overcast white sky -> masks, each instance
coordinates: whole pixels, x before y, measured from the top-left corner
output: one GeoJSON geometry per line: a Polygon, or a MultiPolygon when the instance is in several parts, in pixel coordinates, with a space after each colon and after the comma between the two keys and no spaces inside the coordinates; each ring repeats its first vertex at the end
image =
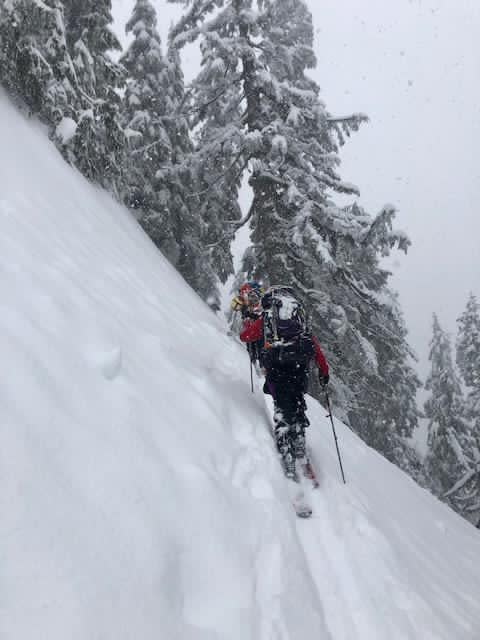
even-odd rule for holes
{"type": "MultiPolygon", "coordinates": [[[[330,111],[337,115],[358,111],[366,112],[372,120],[343,148],[343,178],[357,184],[361,190],[361,204],[374,215],[387,201],[398,207],[397,226],[409,233],[413,245],[406,258],[399,255],[393,262],[393,287],[399,291],[410,334],[410,341],[420,357],[420,373],[424,376],[428,368],[427,357],[432,312],[436,310],[445,327],[455,333],[455,318],[462,312],[470,290],[480,298],[480,165],[476,154],[480,151],[480,4],[476,0],[307,0],[314,17],[318,66],[313,75],[322,88],[322,97],[330,111]]],[[[170,22],[180,15],[179,8],[162,0],[153,0],[158,9],[161,32],[165,42],[170,22]]],[[[126,22],[133,5],[133,0],[113,0],[118,25],[126,22]]],[[[199,62],[192,50],[184,58],[187,77],[199,62]]]]}

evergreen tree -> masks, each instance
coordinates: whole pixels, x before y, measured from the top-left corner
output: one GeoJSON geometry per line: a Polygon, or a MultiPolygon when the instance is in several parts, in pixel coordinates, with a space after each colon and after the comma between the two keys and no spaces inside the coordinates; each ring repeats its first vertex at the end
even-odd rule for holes
{"type": "Polygon", "coordinates": [[[433,335],[430,345],[430,353],[431,371],[426,383],[426,389],[431,393],[425,404],[425,414],[429,421],[428,430],[428,453],[425,460],[425,468],[427,480],[432,491],[440,498],[447,499],[446,495],[464,476],[470,469],[473,463],[469,429],[462,412],[463,402],[461,387],[453,366],[450,340],[439,324],[438,317],[433,315],[433,335]]]}
{"type": "Polygon", "coordinates": [[[479,528],[480,522],[480,456],[477,448],[475,452],[475,459],[473,464],[462,476],[456,484],[447,491],[444,497],[452,507],[452,508],[479,528]]]}
{"type": "Polygon", "coordinates": [[[128,77],[123,110],[124,122],[131,150],[128,166],[127,188],[124,198],[131,207],[140,210],[140,222],[155,243],[192,286],[198,292],[213,305],[218,302],[218,294],[209,256],[204,246],[207,241],[205,227],[199,208],[198,196],[194,193],[199,189],[198,180],[187,161],[192,149],[187,118],[180,113],[185,101],[183,76],[177,51],[172,47],[165,58],[162,52],[161,42],[157,27],[157,15],[150,0],[137,0],[125,31],[133,35],[133,41],[121,60],[127,71],[128,77]]]}
{"type": "Polygon", "coordinates": [[[473,461],[469,468],[463,476],[447,493],[447,497],[455,509],[467,517],[472,523],[477,524],[480,520],[480,308],[475,296],[470,294],[465,310],[458,320],[458,334],[456,346],[456,360],[461,375],[466,386],[465,412],[471,431],[469,458],[473,461]]]}
{"type": "Polygon", "coordinates": [[[113,20],[111,12],[111,0],[64,0],[67,29],[67,43],[72,55],[80,84],[91,99],[107,100],[115,89],[122,85],[124,72],[121,66],[115,63],[110,56],[110,51],[121,51],[121,46],[111,27],[113,20]]]}
{"type": "Polygon", "coordinates": [[[355,380],[354,389],[362,389],[361,400],[349,415],[353,427],[361,434],[366,442],[417,480],[422,481],[420,461],[409,441],[417,427],[420,414],[416,401],[416,395],[421,383],[412,366],[416,359],[406,340],[407,333],[397,296],[385,289],[383,303],[379,310],[376,305],[370,305],[371,313],[369,320],[369,344],[366,348],[364,340],[360,340],[359,346],[363,352],[372,354],[369,371],[363,380],[355,380]]]}
{"type": "MultiPolygon", "coordinates": [[[[193,85],[196,114],[194,126],[200,129],[200,160],[210,159],[218,171],[207,182],[220,185],[223,192],[236,196],[240,177],[248,166],[251,171],[250,184],[254,193],[253,204],[245,222],[250,220],[253,231],[252,237],[258,258],[258,270],[271,281],[279,281],[277,274],[285,275],[283,256],[285,242],[290,236],[295,218],[298,224],[316,208],[321,215],[326,189],[332,188],[342,192],[355,192],[351,186],[342,183],[335,171],[337,161],[333,131],[340,131],[338,123],[332,121],[318,99],[318,87],[304,74],[315,62],[312,46],[313,31],[310,14],[302,1],[254,2],[247,0],[224,0],[218,3],[194,2],[182,21],[172,32],[172,40],[178,44],[201,37],[202,68],[193,85]],[[218,13],[208,22],[207,17],[218,7],[218,13]],[[298,205],[298,211],[292,216],[294,200],[298,205]],[[206,21],[202,29],[197,24],[206,21]]],[[[218,221],[216,235],[230,237],[238,216],[220,207],[214,218],[218,221]]],[[[342,120],[343,129],[347,134],[361,122],[363,116],[353,116],[342,120]]]]}
{"type": "Polygon", "coordinates": [[[122,83],[122,69],[109,58],[109,51],[121,48],[111,29],[110,1],[95,2],[91,0],[41,0],[1,0],[2,8],[0,15],[0,80],[13,96],[27,106],[28,110],[49,125],[52,136],[68,161],[77,166],[82,173],[116,193],[121,176],[124,143],[123,134],[119,125],[119,96],[117,92],[122,83]]]}
{"type": "MultiPolygon", "coordinates": [[[[201,70],[198,76],[192,83],[187,102],[183,103],[183,111],[189,115],[190,126],[194,133],[194,153],[190,155],[189,162],[198,181],[198,201],[205,232],[204,240],[209,251],[212,265],[218,278],[223,282],[233,273],[233,260],[230,248],[237,222],[241,217],[238,194],[242,176],[248,163],[241,141],[238,124],[242,117],[242,100],[239,93],[238,74],[233,68],[234,58],[216,56],[215,30],[206,34],[201,46],[201,70]]],[[[205,18],[214,7],[194,3],[191,9],[171,34],[170,43],[173,48],[181,47],[188,38],[184,35],[197,20],[205,18]]],[[[234,37],[229,40],[233,46],[234,37]]]]}
{"type": "MultiPolygon", "coordinates": [[[[242,270],[250,276],[269,284],[281,283],[294,286],[312,311],[312,325],[331,361],[337,405],[343,407],[343,416],[368,442],[375,442],[382,452],[395,459],[398,441],[404,443],[419,416],[413,407],[418,380],[407,362],[410,356],[403,323],[392,306],[387,284],[389,273],[381,269],[378,260],[395,246],[406,250],[409,240],[393,231],[394,208],[386,207],[374,220],[356,205],[340,209],[331,198],[334,193],[356,195],[356,187],[342,181],[338,173],[339,148],[366,117],[361,115],[333,119],[319,98],[319,88],[307,73],[315,64],[312,16],[302,0],[220,0],[216,2],[193,2],[171,36],[176,43],[201,39],[202,68],[192,87],[198,111],[195,126],[201,130],[201,154],[217,160],[221,185],[232,185],[248,166],[253,194],[252,207],[243,222],[250,222],[252,243],[242,270]],[[385,376],[397,371],[396,387],[402,389],[402,421],[393,418],[392,389],[385,376]],[[389,425],[391,437],[380,432],[389,425]],[[378,407],[374,420],[370,407],[378,407]]],[[[217,218],[228,229],[228,219],[220,212],[217,218]]]]}
{"type": "Polygon", "coordinates": [[[0,80],[11,95],[25,105],[30,113],[37,115],[42,121],[48,124],[53,135],[64,118],[69,117],[76,99],[76,80],[72,61],[67,51],[63,10],[63,6],[60,0],[46,0],[40,3],[29,0],[0,0],[0,80]]]}
{"type": "Polygon", "coordinates": [[[119,92],[124,82],[124,68],[112,60],[110,52],[122,50],[120,44],[112,29],[111,0],[64,0],[66,21],[67,45],[72,58],[79,91],[79,98],[76,106],[75,121],[77,126],[74,135],[67,142],[64,149],[65,156],[87,177],[97,182],[119,196],[124,156],[125,141],[120,122],[120,99],[119,92]]]}
{"type": "Polygon", "coordinates": [[[199,190],[196,199],[204,230],[203,242],[208,252],[213,271],[221,282],[225,283],[230,275],[234,274],[233,259],[230,247],[234,237],[234,225],[241,217],[241,212],[238,200],[238,194],[240,186],[240,175],[234,176],[219,180],[218,175],[228,174],[228,168],[225,164],[225,158],[220,154],[216,156],[208,157],[199,152],[202,148],[202,140],[196,140],[196,147],[190,156],[190,162],[197,181],[199,190]],[[199,163],[199,157],[203,158],[199,163]]]}
{"type": "Polygon", "coordinates": [[[407,333],[397,298],[388,287],[389,273],[380,267],[380,257],[389,253],[393,243],[405,245],[408,241],[392,231],[394,210],[388,206],[373,220],[357,205],[348,208],[348,213],[361,226],[365,225],[358,242],[340,235],[335,239],[335,262],[325,263],[305,253],[301,259],[306,268],[306,274],[310,277],[311,289],[305,292],[306,297],[314,291],[313,324],[331,363],[334,383],[335,406],[344,408],[342,418],[371,446],[416,478],[420,479],[420,466],[416,454],[408,442],[418,424],[419,412],[416,405],[416,393],[420,384],[412,366],[415,358],[407,342],[407,333]]]}
{"type": "Polygon", "coordinates": [[[0,71],[2,83],[8,91],[23,102],[32,113],[39,114],[42,108],[43,100],[43,89],[49,75],[48,65],[44,57],[43,52],[46,35],[43,29],[43,25],[45,21],[45,9],[34,10],[34,3],[27,0],[15,0],[11,2],[1,0],[0,27],[1,58],[0,71]]]}
{"type": "MultiPolygon", "coordinates": [[[[408,247],[409,240],[393,230],[394,209],[386,206],[374,220],[356,205],[340,209],[331,201],[330,192],[355,193],[354,186],[343,184],[337,172],[339,146],[363,118],[359,116],[336,121],[327,113],[318,98],[319,89],[306,75],[306,70],[315,64],[311,16],[303,2],[290,0],[272,3],[266,21],[272,31],[272,49],[264,48],[263,56],[281,84],[279,89],[272,81],[277,97],[276,143],[282,155],[278,171],[285,186],[277,185],[271,201],[271,216],[263,214],[263,221],[253,232],[252,239],[258,242],[256,268],[264,278],[287,281],[295,286],[309,302],[315,331],[325,345],[334,373],[337,396],[344,410],[344,417],[366,442],[411,473],[418,476],[419,465],[413,450],[406,442],[419,422],[415,396],[420,383],[409,362],[413,355],[406,341],[406,332],[398,303],[387,287],[389,273],[379,267],[379,258],[388,254],[395,245],[404,250],[408,247]]],[[[269,171],[274,169],[275,161],[272,157],[269,171]]]]}
{"type": "MultiPolygon", "coordinates": [[[[248,166],[251,171],[250,183],[254,192],[253,204],[244,222],[251,221],[258,262],[258,270],[272,281],[278,280],[277,274],[285,276],[285,268],[283,259],[285,242],[302,216],[307,219],[312,209],[323,210],[319,203],[326,200],[325,191],[329,188],[336,188],[343,193],[355,191],[348,185],[344,185],[333,170],[339,159],[332,153],[335,143],[331,132],[338,129],[338,123],[333,123],[318,99],[318,88],[302,73],[315,62],[312,48],[294,42],[290,48],[277,46],[283,23],[300,25],[290,36],[295,40],[304,29],[310,41],[313,33],[310,13],[302,2],[253,2],[249,0],[222,0],[218,2],[193,2],[184,17],[172,32],[171,41],[177,45],[201,38],[202,69],[193,83],[194,114],[193,125],[198,134],[199,164],[206,166],[209,174],[205,178],[210,193],[218,184],[217,193],[228,193],[228,199],[236,201],[239,181],[248,166]],[[294,201],[298,201],[300,211],[292,215],[294,201]],[[285,76],[288,67],[294,80],[285,76]],[[285,60],[284,66],[279,60],[280,52],[285,60]],[[291,151],[283,158],[290,143],[291,151]],[[208,21],[211,13],[216,11],[214,18],[208,21]]],[[[234,224],[239,214],[218,206],[212,218],[217,224],[214,235],[230,239],[233,231],[242,223],[234,224]]],[[[346,132],[358,126],[362,116],[343,120],[342,126],[346,132]]]]}
{"type": "Polygon", "coordinates": [[[214,247],[210,248],[211,237],[209,237],[208,214],[200,198],[202,184],[198,166],[191,162],[193,147],[187,115],[189,100],[185,93],[184,79],[178,49],[171,45],[167,52],[165,73],[163,74],[162,93],[166,97],[164,120],[165,127],[170,145],[170,160],[166,170],[157,173],[165,196],[175,239],[180,250],[176,266],[187,281],[213,309],[218,310],[220,306],[217,276],[214,269],[216,256],[214,247]]]}
{"type": "Polygon", "coordinates": [[[156,172],[169,161],[170,151],[170,144],[164,124],[165,104],[162,81],[166,66],[161,47],[160,37],[156,27],[157,19],[155,10],[148,0],[137,0],[132,15],[126,26],[127,34],[131,33],[134,38],[130,46],[121,59],[127,73],[127,80],[122,113],[130,149],[130,159],[128,169],[128,191],[125,195],[128,205],[135,209],[139,208],[148,213],[151,224],[150,234],[161,249],[174,263],[178,252],[171,228],[167,223],[168,212],[165,205],[161,205],[156,186],[156,172]],[[156,230],[152,229],[157,219],[156,230]]]}
{"type": "Polygon", "coordinates": [[[468,390],[467,401],[467,415],[474,425],[478,443],[480,447],[480,307],[474,295],[471,293],[465,310],[458,320],[458,325],[459,329],[456,347],[456,359],[459,370],[468,390]]]}

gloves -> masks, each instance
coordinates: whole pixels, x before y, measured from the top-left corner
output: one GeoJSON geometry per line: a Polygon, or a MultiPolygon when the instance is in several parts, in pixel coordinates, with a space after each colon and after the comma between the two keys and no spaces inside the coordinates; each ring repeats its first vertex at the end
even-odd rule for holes
{"type": "Polygon", "coordinates": [[[320,370],[319,373],[319,380],[322,387],[324,388],[328,385],[329,381],[330,378],[328,373],[325,375],[322,374],[320,370]]]}
{"type": "Polygon", "coordinates": [[[235,297],[231,302],[231,309],[234,311],[240,311],[244,307],[244,303],[243,302],[239,297],[235,297]]]}

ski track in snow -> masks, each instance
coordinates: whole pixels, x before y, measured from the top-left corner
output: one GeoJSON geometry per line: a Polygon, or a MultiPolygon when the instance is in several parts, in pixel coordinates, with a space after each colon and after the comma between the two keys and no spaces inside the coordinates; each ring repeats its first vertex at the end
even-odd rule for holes
{"type": "Polygon", "coordinates": [[[248,358],[243,348],[226,335],[226,329],[159,254],[128,213],[66,165],[37,124],[24,120],[0,93],[0,174],[3,178],[0,205],[0,348],[2,352],[0,482],[0,567],[0,638],[7,640],[156,640],[301,640],[478,640],[480,636],[480,534],[361,442],[342,424],[337,425],[348,485],[342,485],[329,423],[320,405],[309,398],[310,429],[307,434],[321,488],[307,492],[315,513],[305,522],[295,517],[273,442],[260,379],[251,395],[248,358]]]}

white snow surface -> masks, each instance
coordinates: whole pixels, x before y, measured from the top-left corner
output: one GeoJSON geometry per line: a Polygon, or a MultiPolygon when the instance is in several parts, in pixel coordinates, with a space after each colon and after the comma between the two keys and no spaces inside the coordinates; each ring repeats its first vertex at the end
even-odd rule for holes
{"type": "Polygon", "coordinates": [[[343,425],[337,424],[348,485],[341,484],[330,426],[320,405],[309,399],[309,441],[321,486],[311,495],[314,517],[303,522],[295,517],[269,431],[270,412],[256,379],[256,394],[250,393],[249,364],[244,349],[228,336],[226,328],[158,253],[128,213],[66,165],[38,124],[24,120],[0,94],[0,259],[0,348],[2,353],[0,480],[0,637],[4,640],[305,640],[474,640],[480,638],[480,534],[365,445],[343,425]]]}

